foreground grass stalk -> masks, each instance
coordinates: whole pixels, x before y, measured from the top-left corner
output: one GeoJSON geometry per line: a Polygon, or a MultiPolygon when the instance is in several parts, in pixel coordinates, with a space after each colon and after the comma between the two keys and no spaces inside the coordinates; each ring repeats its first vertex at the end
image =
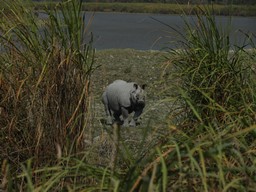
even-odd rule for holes
{"type": "Polygon", "coordinates": [[[113,138],[112,149],[111,156],[110,165],[109,165],[112,172],[113,174],[116,168],[117,160],[119,146],[120,138],[120,125],[119,125],[115,123],[113,126],[113,138]]]}
{"type": "Polygon", "coordinates": [[[173,148],[171,148],[169,149],[163,153],[162,153],[160,157],[157,158],[148,165],[145,168],[139,176],[133,185],[130,191],[131,192],[135,190],[139,185],[141,181],[143,178],[143,176],[144,178],[153,167],[154,169],[154,166],[158,164],[162,161],[164,160],[162,159],[168,155],[173,151],[173,148]]]}

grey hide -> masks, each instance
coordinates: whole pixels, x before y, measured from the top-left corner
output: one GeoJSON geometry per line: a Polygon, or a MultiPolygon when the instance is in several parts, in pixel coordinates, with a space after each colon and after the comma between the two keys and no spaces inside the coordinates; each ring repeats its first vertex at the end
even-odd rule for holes
{"type": "Polygon", "coordinates": [[[113,122],[112,116],[113,118],[114,116],[114,121],[120,123],[122,122],[120,118],[121,114],[122,115],[123,121],[123,126],[125,127],[132,126],[136,126],[136,123],[139,117],[142,113],[145,106],[145,98],[146,92],[144,91],[145,85],[140,86],[136,83],[132,82],[128,82],[121,80],[117,80],[112,83],[106,87],[105,91],[102,96],[102,101],[105,107],[105,111],[107,116],[107,124],[112,124],[113,122]],[[131,113],[134,112],[134,115],[132,119],[129,124],[128,116],[131,113]]]}

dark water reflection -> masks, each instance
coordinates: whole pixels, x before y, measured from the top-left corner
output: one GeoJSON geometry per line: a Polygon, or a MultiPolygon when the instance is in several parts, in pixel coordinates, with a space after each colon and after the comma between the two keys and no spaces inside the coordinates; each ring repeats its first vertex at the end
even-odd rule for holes
{"type": "MultiPolygon", "coordinates": [[[[169,25],[170,26],[178,29],[179,31],[184,32],[184,20],[178,15],[143,14],[117,13],[95,13],[91,26],[89,30],[94,33],[94,46],[98,49],[123,48],[131,48],[139,50],[147,50],[151,49],[155,50],[159,50],[167,46],[173,48],[177,47],[174,41],[177,41],[177,34],[170,28],[155,20],[158,20],[169,25]]],[[[242,45],[245,37],[242,32],[247,33],[252,33],[256,36],[256,17],[232,17],[231,22],[229,17],[221,16],[217,16],[216,20],[221,29],[226,29],[230,28],[231,34],[231,43],[242,45]]],[[[188,21],[193,23],[195,17],[188,17],[188,21]]],[[[87,13],[85,17],[89,20],[91,13],[87,13]]],[[[256,40],[254,36],[254,41],[256,44],[256,40]]]]}

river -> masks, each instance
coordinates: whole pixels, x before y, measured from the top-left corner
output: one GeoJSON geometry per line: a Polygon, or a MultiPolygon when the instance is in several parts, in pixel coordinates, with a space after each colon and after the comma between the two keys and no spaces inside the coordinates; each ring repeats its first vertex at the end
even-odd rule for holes
{"type": "MultiPolygon", "coordinates": [[[[176,33],[169,27],[161,23],[162,22],[172,27],[179,29],[179,31],[184,32],[184,22],[181,16],[177,15],[148,14],[120,13],[100,13],[96,12],[94,16],[88,32],[92,32],[94,36],[94,47],[99,50],[117,48],[130,48],[140,50],[160,50],[166,47],[175,48],[177,47],[175,41],[178,38],[176,33]]],[[[256,17],[232,17],[231,24],[229,24],[230,18],[225,16],[217,16],[216,19],[218,25],[225,29],[230,28],[230,36],[232,44],[243,44],[244,36],[240,31],[254,34],[254,42],[256,45],[256,17]]],[[[88,21],[92,13],[86,13],[86,20],[88,21]]],[[[191,22],[196,18],[191,16],[187,19],[191,22]]]]}

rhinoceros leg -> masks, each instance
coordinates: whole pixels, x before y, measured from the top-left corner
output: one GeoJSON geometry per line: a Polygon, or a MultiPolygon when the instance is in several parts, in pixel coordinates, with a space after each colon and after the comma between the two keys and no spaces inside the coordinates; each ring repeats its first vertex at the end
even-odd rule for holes
{"type": "Polygon", "coordinates": [[[132,119],[129,124],[129,126],[134,127],[136,126],[136,121],[133,119],[132,119]]]}
{"type": "Polygon", "coordinates": [[[121,115],[121,111],[115,111],[113,115],[116,123],[121,124],[120,115],[121,115]]]}
{"type": "Polygon", "coordinates": [[[107,119],[106,124],[108,125],[112,125],[113,121],[112,119],[111,112],[108,106],[105,106],[106,116],[107,114],[107,119]]]}
{"type": "Polygon", "coordinates": [[[136,126],[136,122],[137,122],[140,115],[142,114],[143,110],[143,109],[139,110],[136,110],[132,119],[130,123],[129,124],[130,126],[135,127],[136,126]]]}
{"type": "Polygon", "coordinates": [[[102,101],[104,105],[105,111],[107,118],[106,124],[108,125],[112,125],[113,122],[112,119],[111,111],[109,107],[108,100],[106,94],[106,93],[105,91],[102,97],[102,101]]]}
{"type": "Polygon", "coordinates": [[[121,109],[124,123],[123,121],[123,127],[129,127],[129,118],[128,120],[129,113],[127,109],[123,107],[121,107],[121,109]]]}

